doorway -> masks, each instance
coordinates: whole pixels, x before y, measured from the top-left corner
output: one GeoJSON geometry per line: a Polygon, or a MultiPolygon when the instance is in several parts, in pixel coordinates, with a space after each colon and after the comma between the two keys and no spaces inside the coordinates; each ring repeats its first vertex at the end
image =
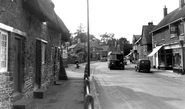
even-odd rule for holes
{"type": "Polygon", "coordinates": [[[36,67],[35,76],[35,82],[39,89],[40,87],[41,89],[41,69],[42,65],[41,60],[41,53],[42,55],[41,50],[41,40],[36,40],[36,62],[35,67],[36,65],[35,69],[36,67]]]}
{"type": "Polygon", "coordinates": [[[173,68],[173,58],[172,49],[167,49],[169,50],[165,50],[166,60],[166,70],[172,70],[173,68]]]}
{"type": "Polygon", "coordinates": [[[15,37],[15,53],[14,62],[15,60],[14,65],[14,71],[13,75],[14,89],[14,93],[21,93],[21,89],[22,79],[22,69],[21,71],[22,68],[22,64],[21,66],[22,61],[21,56],[22,58],[21,53],[22,50],[21,49],[22,47],[22,43],[21,45],[22,42],[20,37],[15,37]]]}

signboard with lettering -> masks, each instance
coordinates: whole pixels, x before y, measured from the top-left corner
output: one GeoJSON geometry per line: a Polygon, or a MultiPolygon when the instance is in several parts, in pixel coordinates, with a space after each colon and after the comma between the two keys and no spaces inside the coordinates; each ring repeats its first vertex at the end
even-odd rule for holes
{"type": "Polygon", "coordinates": [[[177,31],[177,27],[174,25],[170,25],[170,33],[171,37],[176,37],[177,31]]]}
{"type": "Polygon", "coordinates": [[[65,49],[63,49],[63,58],[68,58],[67,50],[65,49]]]}

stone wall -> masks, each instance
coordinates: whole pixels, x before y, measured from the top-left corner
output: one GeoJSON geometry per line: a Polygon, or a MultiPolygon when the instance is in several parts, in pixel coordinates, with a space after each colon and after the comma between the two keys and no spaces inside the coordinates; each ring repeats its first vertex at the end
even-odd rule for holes
{"type": "Polygon", "coordinates": [[[53,56],[54,54],[52,48],[60,46],[61,34],[49,28],[41,22],[33,15],[32,15],[26,11],[22,8],[22,1],[20,0],[0,0],[0,22],[4,24],[9,26],[26,33],[28,35],[24,36],[7,31],[9,34],[8,39],[9,37],[8,54],[8,72],[0,72],[0,109],[6,109],[11,108],[12,102],[24,98],[28,98],[33,96],[33,91],[37,89],[39,89],[38,88],[35,83],[35,72],[36,50],[36,42],[37,38],[47,41],[46,52],[46,62],[42,67],[43,71],[42,80],[42,88],[48,88],[50,84],[52,84],[54,80],[58,79],[57,74],[59,70],[59,59],[55,58],[56,63],[55,66],[57,66],[55,72],[56,74],[54,78],[53,74],[54,76],[53,68],[54,64],[53,61],[53,56]],[[13,91],[14,87],[13,80],[14,79],[13,75],[14,71],[15,45],[15,40],[14,42],[16,36],[21,37],[22,41],[22,49],[21,53],[22,57],[21,56],[22,61],[21,66],[22,64],[22,72],[21,93],[19,97],[15,98],[13,98],[13,91]]]}

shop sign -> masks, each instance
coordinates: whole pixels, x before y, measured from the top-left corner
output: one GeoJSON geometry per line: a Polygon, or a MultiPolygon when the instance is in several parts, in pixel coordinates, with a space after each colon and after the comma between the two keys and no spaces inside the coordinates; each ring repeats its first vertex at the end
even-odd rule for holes
{"type": "Polygon", "coordinates": [[[171,37],[175,37],[177,32],[177,27],[174,25],[170,25],[170,33],[171,37]]]}
{"type": "Polygon", "coordinates": [[[64,59],[68,58],[67,51],[66,49],[63,49],[63,57],[64,59]]]}

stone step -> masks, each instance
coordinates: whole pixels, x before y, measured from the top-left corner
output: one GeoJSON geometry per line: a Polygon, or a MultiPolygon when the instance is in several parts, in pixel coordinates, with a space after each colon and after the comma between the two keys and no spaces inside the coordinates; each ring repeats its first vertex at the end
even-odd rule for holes
{"type": "Polygon", "coordinates": [[[35,100],[36,99],[44,99],[46,97],[47,93],[47,89],[39,89],[33,92],[35,100]]]}
{"type": "Polygon", "coordinates": [[[22,99],[17,101],[13,103],[13,109],[34,109],[35,108],[35,104],[34,99],[30,98],[31,99],[22,99]]]}

